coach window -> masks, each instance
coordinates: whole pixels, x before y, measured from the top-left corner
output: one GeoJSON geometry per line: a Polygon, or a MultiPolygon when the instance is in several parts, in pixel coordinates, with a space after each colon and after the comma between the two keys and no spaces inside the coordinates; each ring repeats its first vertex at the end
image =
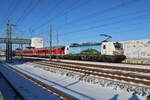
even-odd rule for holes
{"type": "Polygon", "coordinates": [[[61,50],[63,51],[65,48],[66,47],[62,47],[61,50]]]}
{"type": "Polygon", "coordinates": [[[46,53],[48,53],[48,50],[46,50],[46,53]]]}

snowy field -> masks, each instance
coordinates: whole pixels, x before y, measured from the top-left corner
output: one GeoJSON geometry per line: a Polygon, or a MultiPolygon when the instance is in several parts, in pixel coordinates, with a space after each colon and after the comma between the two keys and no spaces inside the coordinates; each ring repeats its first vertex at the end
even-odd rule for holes
{"type": "Polygon", "coordinates": [[[145,98],[147,97],[140,96],[136,94],[137,95],[133,95],[133,94],[126,91],[121,90],[117,89],[118,90],[107,87],[101,87],[100,85],[96,84],[88,83],[83,81],[77,80],[73,78],[62,75],[45,70],[41,68],[39,68],[39,65],[32,64],[28,63],[18,64],[20,63],[14,63],[13,66],[19,70],[41,81],[53,87],[62,91],[78,98],[82,100],[149,100],[145,98]]]}

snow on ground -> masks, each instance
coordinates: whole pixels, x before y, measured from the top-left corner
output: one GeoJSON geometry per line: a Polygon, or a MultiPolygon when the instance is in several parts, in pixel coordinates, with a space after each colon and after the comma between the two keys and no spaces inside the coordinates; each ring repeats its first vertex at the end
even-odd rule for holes
{"type": "MultiPolygon", "coordinates": [[[[3,74],[11,83],[18,91],[25,99],[26,100],[61,100],[61,98],[54,94],[47,91],[41,87],[28,80],[27,80],[19,75],[10,70],[9,70],[3,66],[1,64],[0,66],[0,72],[4,73],[3,74]]],[[[1,89],[3,89],[1,90],[5,92],[3,93],[6,93],[5,97],[10,95],[7,94],[11,91],[8,91],[10,90],[6,91],[7,89],[6,88],[0,88],[1,89]]],[[[1,83],[0,82],[1,87],[4,87],[5,85],[1,83]]],[[[11,99],[7,99],[7,98],[4,100],[13,100],[11,99]]]]}
{"type": "Polygon", "coordinates": [[[146,100],[146,97],[144,97],[137,95],[132,95],[132,94],[122,90],[114,90],[111,88],[101,87],[100,85],[94,84],[89,83],[77,80],[74,79],[69,77],[63,76],[62,76],[59,74],[50,72],[37,67],[35,66],[39,66],[38,65],[23,63],[25,64],[18,64],[16,63],[14,67],[27,74],[47,84],[64,92],[74,96],[82,100],[146,100]]]}

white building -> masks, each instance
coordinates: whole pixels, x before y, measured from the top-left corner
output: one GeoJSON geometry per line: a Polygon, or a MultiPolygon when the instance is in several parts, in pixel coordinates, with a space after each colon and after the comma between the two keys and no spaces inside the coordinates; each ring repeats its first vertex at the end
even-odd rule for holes
{"type": "Polygon", "coordinates": [[[44,43],[43,38],[39,38],[37,37],[35,38],[31,38],[31,47],[38,48],[43,48],[44,47],[44,43]]]}
{"type": "Polygon", "coordinates": [[[123,44],[124,54],[127,58],[126,61],[127,62],[139,63],[150,64],[150,39],[146,39],[142,40],[136,40],[122,41],[121,43],[123,44]]]}
{"type": "Polygon", "coordinates": [[[147,39],[143,40],[132,40],[120,42],[123,43],[124,53],[125,54],[127,58],[150,58],[150,39],[147,39]]]}

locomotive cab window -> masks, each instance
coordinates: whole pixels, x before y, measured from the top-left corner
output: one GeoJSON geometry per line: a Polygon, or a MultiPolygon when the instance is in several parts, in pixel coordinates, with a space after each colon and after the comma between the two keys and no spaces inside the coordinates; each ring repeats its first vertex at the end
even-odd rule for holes
{"type": "Polygon", "coordinates": [[[106,49],[106,46],[104,44],[103,49],[106,49]]]}
{"type": "Polygon", "coordinates": [[[68,46],[67,49],[68,50],[69,50],[68,46]]]}
{"type": "Polygon", "coordinates": [[[114,44],[115,48],[118,48],[116,49],[122,48],[122,44],[117,42],[115,43],[114,44]]]}

